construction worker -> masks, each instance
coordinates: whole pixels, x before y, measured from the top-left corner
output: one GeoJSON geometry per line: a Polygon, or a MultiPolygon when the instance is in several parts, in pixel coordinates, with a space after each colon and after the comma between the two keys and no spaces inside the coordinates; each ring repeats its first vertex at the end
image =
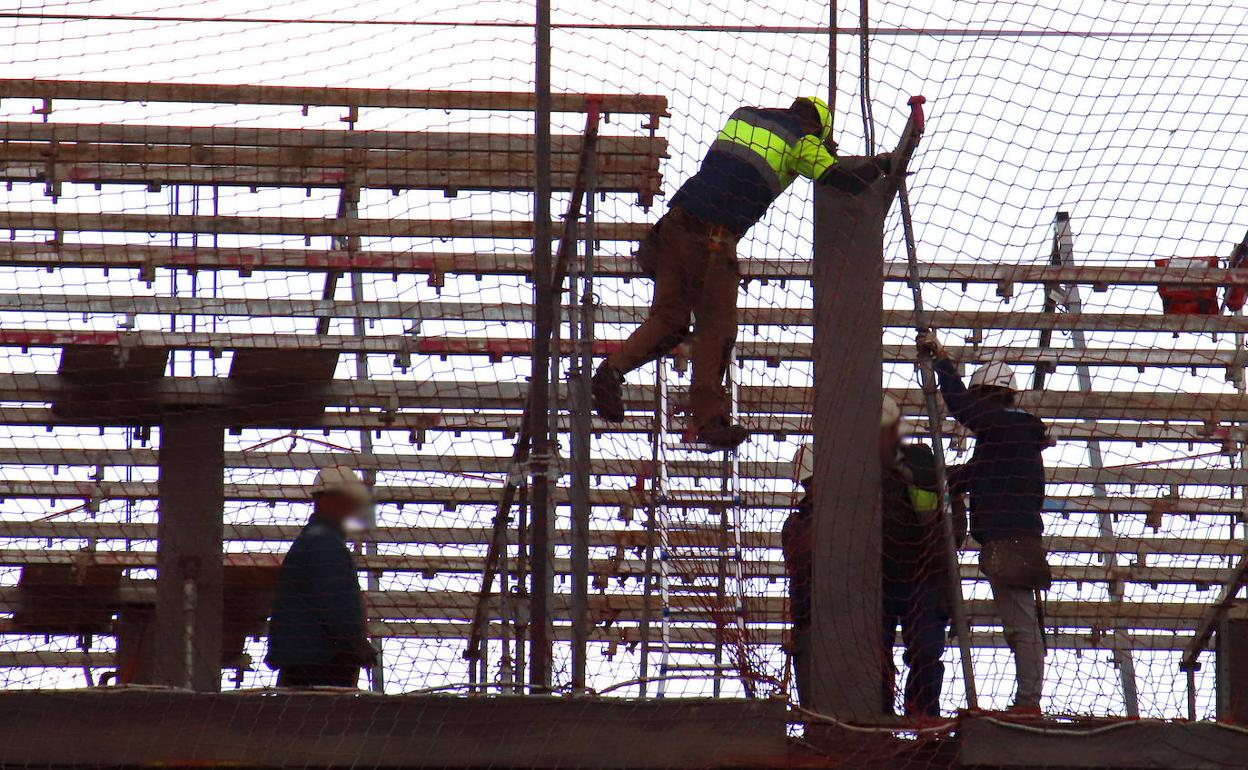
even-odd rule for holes
{"type": "Polygon", "coordinates": [[[732,422],[724,380],[737,333],[737,292],[740,281],[736,244],[798,175],[857,194],[889,169],[889,156],[838,162],[830,137],[832,116],[826,103],[816,97],[803,97],[787,108],[738,108],[712,144],[699,169],[673,196],[669,210],[642,241],[636,255],[642,270],[656,281],[649,317],[598,367],[593,380],[593,402],[598,415],[607,422],[622,422],[626,413],[621,391],[626,374],[671,352],[689,336],[691,318],[695,321],[692,355],[693,376],[690,394],[690,434],[710,449],[733,449],[748,437],[748,431],[732,422]]]}
{"type": "MultiPolygon", "coordinates": [[[[909,670],[904,689],[905,715],[919,719],[938,717],[944,670],[942,659],[950,616],[950,579],[937,480],[935,456],[929,444],[903,442],[899,404],[885,393],[880,425],[880,448],[883,532],[882,543],[882,653],[884,662],[883,699],[885,713],[893,714],[895,667],[893,648],[899,625],[904,648],[903,661],[909,670]]],[[[954,528],[959,540],[966,536],[965,510],[954,507],[954,528]]]]}
{"type": "Polygon", "coordinates": [[[364,604],[353,559],[346,542],[345,528],[350,521],[361,518],[371,504],[370,491],[351,469],[341,466],[322,468],[311,489],[314,512],[281,563],[269,630],[269,651],[265,662],[278,672],[278,687],[357,687],[360,668],[369,665],[376,655],[366,635],[364,604]]]}
{"type": "Polygon", "coordinates": [[[951,489],[958,494],[965,490],[970,498],[970,531],[981,546],[980,567],[990,584],[1007,642],[1015,657],[1017,689],[1012,710],[1024,714],[1039,714],[1043,687],[1045,645],[1039,618],[1039,592],[1050,588],[1051,576],[1042,540],[1043,528],[1042,512],[1046,479],[1042,452],[1051,444],[1042,420],[1014,405],[1017,388],[1013,368],[1001,361],[988,362],[973,373],[969,388],[959,378],[956,367],[933,332],[923,332],[918,337],[919,354],[932,358],[946,405],[956,420],[973,434],[977,443],[970,462],[951,476],[951,489]]]}
{"type": "Polygon", "coordinates": [[[790,613],[791,617],[790,650],[797,693],[803,704],[809,706],[810,661],[811,651],[811,560],[813,544],[812,509],[813,477],[814,473],[812,444],[806,443],[799,447],[793,462],[793,478],[803,493],[801,499],[782,527],[781,538],[782,548],[789,585],[790,613]]]}

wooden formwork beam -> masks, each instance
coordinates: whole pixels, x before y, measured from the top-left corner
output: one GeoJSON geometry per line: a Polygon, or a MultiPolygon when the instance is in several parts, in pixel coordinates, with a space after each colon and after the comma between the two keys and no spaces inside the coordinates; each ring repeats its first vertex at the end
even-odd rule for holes
{"type": "MultiPolygon", "coordinates": [[[[67,328],[0,328],[0,347],[67,347],[75,345],[102,345],[219,351],[242,350],[334,350],[345,353],[446,356],[483,356],[495,360],[506,357],[527,357],[531,355],[531,338],[519,336],[506,337],[438,334],[379,334],[373,335],[293,333],[275,334],[139,330],[133,331],[90,331],[67,328]]],[[[1160,349],[1151,347],[1090,349],[982,346],[947,348],[955,359],[971,364],[996,359],[1028,365],[1157,368],[1229,368],[1248,364],[1248,354],[1234,349],[1160,349]]],[[[812,360],[810,342],[739,339],[735,352],[739,358],[772,362],[812,360]]],[[[884,345],[883,352],[885,363],[902,364],[913,362],[913,345],[884,345]]],[[[605,356],[619,347],[620,339],[594,339],[594,356],[605,356]]],[[[161,298],[133,301],[135,307],[150,307],[155,314],[161,298]]],[[[563,339],[560,353],[570,356],[575,344],[563,339]]],[[[438,303],[413,303],[413,311],[436,308],[438,303]]],[[[5,299],[0,294],[0,310],[5,299]]]]}
{"type": "MultiPolygon", "coordinates": [[[[53,232],[170,233],[228,234],[310,237],[449,238],[469,238],[515,240],[533,240],[533,222],[524,220],[515,221],[462,219],[440,220],[418,219],[357,219],[301,217],[178,215],[117,213],[6,211],[0,211],[0,230],[24,230],[53,232]]],[[[647,224],[601,222],[595,225],[595,237],[605,241],[637,241],[649,229],[647,224]]]]}
{"type": "MultiPolygon", "coordinates": [[[[1112,553],[1133,558],[1142,564],[1155,557],[1187,556],[1219,558],[1233,558],[1242,552],[1242,541],[1238,539],[1174,537],[1127,537],[1047,536],[1046,545],[1053,554],[1074,555],[1112,553]]],[[[0,538],[11,540],[24,539],[150,541],[155,539],[155,524],[90,521],[28,521],[0,520],[0,538]]],[[[488,544],[492,533],[486,527],[450,527],[405,526],[401,527],[377,527],[352,534],[352,540],[359,543],[401,545],[425,545],[438,548],[457,546],[482,547],[488,544]]],[[[303,527],[293,524],[225,524],[225,540],[237,542],[291,542],[303,527]]],[[[619,548],[631,551],[646,546],[646,531],[639,529],[592,529],[590,533],[590,546],[597,548],[619,548]]],[[[672,530],[671,541],[674,547],[715,547],[718,532],[703,528],[672,530]]],[[[742,531],[742,545],[748,550],[758,549],[775,551],[781,547],[779,532],[752,529],[742,531]]],[[[570,532],[560,529],[551,538],[558,547],[570,544],[570,532]]],[[[976,553],[979,546],[971,539],[965,548],[967,553],[976,553]]],[[[509,534],[511,545],[517,544],[517,535],[513,532],[509,534]]]]}
{"type": "MultiPolygon", "coordinates": [[[[1119,635],[1117,643],[1111,635],[1062,631],[1046,635],[1047,648],[1055,650],[1090,651],[1111,649],[1114,644],[1124,642],[1136,651],[1180,651],[1191,636],[1177,633],[1119,635]]],[[[114,654],[104,651],[83,652],[54,650],[0,651],[0,668],[81,668],[109,669],[115,666],[114,654]]],[[[467,640],[468,624],[440,622],[373,621],[369,623],[369,637],[427,640],[467,640]]],[[[640,634],[636,626],[617,624],[610,627],[595,626],[588,630],[588,641],[596,644],[628,646],[640,640],[640,634]]],[[[677,626],[670,629],[672,644],[713,644],[717,638],[714,628],[677,626]]],[[[984,630],[972,632],[972,647],[984,649],[1002,649],[1008,647],[1003,634],[984,630]]],[[[767,646],[787,643],[787,631],[774,628],[760,628],[752,631],[751,642],[767,646]]],[[[556,626],[552,635],[555,641],[568,642],[571,636],[569,627],[556,626]]],[[[489,629],[490,638],[496,639],[509,632],[499,623],[489,629]]],[[[10,633],[0,619],[0,635],[10,633]]],[[[244,658],[237,663],[245,668],[252,662],[244,658]]]]}
{"type": "MultiPolygon", "coordinates": [[[[429,253],[405,251],[367,250],[348,252],[325,249],[292,249],[272,247],[173,247],[147,244],[43,243],[8,241],[0,243],[0,265],[51,267],[175,267],[179,268],[314,271],[344,268],[367,272],[531,276],[532,259],[529,253],[461,252],[429,253]]],[[[1152,287],[1166,283],[1219,287],[1244,279],[1232,270],[1165,267],[1103,266],[1054,267],[1047,265],[1008,266],[973,263],[930,263],[920,266],[920,279],[926,283],[1009,284],[1080,284],[1098,286],[1122,285],[1152,287]]],[[[739,272],[747,279],[769,281],[810,280],[810,260],[742,257],[739,272]]],[[[602,277],[641,278],[642,274],[631,255],[596,254],[595,273],[602,277]]],[[[895,283],[907,281],[905,263],[885,263],[884,280],[895,283]]],[[[368,136],[368,131],[349,135],[368,136]]]]}
{"type": "MultiPolygon", "coordinates": [[[[378,454],[319,452],[256,452],[226,452],[225,467],[255,470],[313,470],[338,464],[384,472],[437,473],[475,477],[488,474],[503,475],[512,470],[512,459],[506,456],[458,455],[444,453],[378,454]]],[[[1071,466],[1048,467],[1048,483],[1167,486],[1177,485],[1220,486],[1248,484],[1248,470],[1235,468],[1126,466],[1097,469],[1071,466]]],[[[75,449],[28,447],[0,447],[0,465],[34,466],[153,467],[159,462],[159,452],[149,449],[75,449]]],[[[601,477],[651,478],[655,462],[649,458],[623,457],[597,457],[591,462],[591,474],[601,477]]],[[[792,463],[784,461],[742,460],[739,473],[744,480],[791,480],[792,463]]],[[[705,479],[714,478],[718,459],[670,460],[667,471],[672,478],[705,479]]],[[[17,480],[0,483],[0,495],[38,497],[40,491],[50,491],[57,482],[17,480]]],[[[299,499],[305,496],[298,485],[290,485],[281,493],[285,499],[299,499]]],[[[711,492],[691,490],[689,496],[710,499],[711,492]]],[[[98,482],[102,489],[132,482],[98,482]]],[[[69,482],[68,490],[78,490],[84,482],[69,482]]]]}
{"type": "MultiPolygon", "coordinates": [[[[229,411],[228,423],[291,425],[280,415],[267,417],[254,411],[254,404],[280,397],[287,401],[312,397],[331,407],[372,408],[396,414],[401,409],[519,411],[524,407],[524,383],[427,380],[335,380],[317,386],[315,394],[207,376],[203,377],[165,377],[149,384],[131,385],[127,402],[116,406],[115,424],[124,425],[147,419],[146,415],[183,405],[210,406],[229,411]]],[[[1020,405],[1045,419],[1182,422],[1203,423],[1205,434],[1213,434],[1222,422],[1248,422],[1248,396],[1235,393],[1197,392],[1027,392],[1020,395],[1020,405]]],[[[114,399],[114,387],[103,378],[91,386],[53,374],[0,374],[0,401],[42,403],[72,396],[77,406],[114,399]]],[[[812,394],[808,387],[742,386],[739,391],[741,413],[748,415],[809,415],[812,394]]],[[[654,401],[654,386],[626,385],[624,395],[627,409],[650,412],[654,401]]],[[[886,388],[908,414],[920,414],[923,394],[916,389],[886,388]]],[[[672,398],[681,403],[685,397],[684,388],[673,388],[672,398]]]]}
{"type": "MultiPolygon", "coordinates": [[[[0,294],[0,310],[81,313],[116,313],[125,306],[135,308],[131,312],[171,315],[229,315],[269,317],[407,318],[418,311],[424,320],[524,322],[532,320],[532,308],[523,303],[445,302],[408,303],[396,302],[339,302],[312,300],[71,295],[51,294],[0,294]]],[[[943,329],[1000,329],[1108,332],[1232,334],[1248,332],[1248,317],[1105,313],[1057,314],[1037,312],[990,311],[931,311],[931,321],[943,329]]],[[[392,234],[396,237],[419,237],[415,232],[429,232],[445,227],[442,237],[525,238],[526,222],[479,223],[484,229],[473,237],[470,221],[395,220],[392,234]],[[498,226],[497,235],[487,230],[498,226]]],[[[813,317],[811,309],[783,307],[745,307],[738,309],[741,326],[809,326],[813,317]]],[[[649,311],[643,306],[601,306],[597,312],[602,325],[629,325],[641,322],[649,311]]],[[[275,233],[294,233],[297,221],[318,223],[310,235],[326,235],[351,226],[332,220],[297,220],[270,218],[275,233]]],[[[885,310],[882,324],[888,328],[909,328],[914,324],[910,310],[885,310]]],[[[611,227],[603,239],[610,240],[643,225],[622,224],[611,227]]],[[[390,223],[378,219],[360,228],[384,236],[390,223]]],[[[271,224],[248,222],[244,226],[267,229],[271,224]]],[[[47,221],[39,222],[46,229],[56,229],[47,221]]],[[[4,215],[0,212],[0,229],[5,228],[4,215]]],[[[1095,356],[1095,348],[1084,353],[1095,356]]]]}
{"type": "MultiPolygon", "coordinates": [[[[1232,567],[1155,566],[1144,564],[1126,564],[1116,567],[1111,578],[1102,565],[1056,564],[1052,567],[1055,582],[1099,584],[1111,580],[1148,585],[1192,585],[1206,588],[1220,585],[1233,573],[1232,567]]],[[[46,548],[0,548],[0,567],[23,567],[33,565],[47,565],[83,568],[97,566],[127,569],[151,569],[157,566],[156,552],[152,551],[118,550],[96,550],[88,551],[46,548]]],[[[358,570],[370,572],[418,573],[428,578],[438,574],[480,574],[486,561],[483,554],[433,553],[356,554],[355,560],[358,570]]],[[[589,559],[588,574],[608,580],[642,579],[646,573],[645,559],[641,558],[600,557],[589,559]]],[[[773,581],[787,577],[784,564],[778,553],[771,552],[772,558],[749,558],[741,560],[743,578],[773,581]]],[[[231,552],[223,555],[224,568],[278,568],[285,554],[270,552],[231,552]]],[[[683,559],[677,579],[717,577],[721,567],[717,557],[709,556],[705,560],[683,559]]],[[[569,558],[555,558],[552,563],[556,575],[570,576],[573,570],[569,558]]],[[[961,571],[963,581],[983,580],[977,564],[962,564],[961,571]]]]}
{"type": "MultiPolygon", "coordinates": [[[[0,122],[0,138],[11,143],[137,145],[142,146],[219,147],[297,150],[375,150],[420,153],[468,152],[479,153],[534,153],[534,140],[531,134],[482,132],[362,130],[342,130],[303,128],[259,128],[230,125],[190,126],[139,124],[25,122],[0,122]]],[[[617,155],[661,158],[666,156],[668,144],[664,137],[645,135],[598,136],[595,148],[599,156],[617,155]]],[[[551,156],[580,155],[583,139],[581,133],[551,136],[551,156]]],[[[186,162],[197,162],[195,158],[185,158],[186,162]]]]}
{"type": "MultiPolygon", "coordinates": [[[[140,185],[146,187],[165,185],[265,188],[340,188],[347,183],[361,188],[391,190],[481,190],[499,192],[524,192],[533,184],[535,173],[530,170],[500,170],[494,167],[511,164],[495,163],[478,164],[481,168],[412,169],[377,167],[363,168],[290,167],[233,165],[126,164],[95,162],[74,163],[0,160],[0,182],[140,185]]],[[[663,180],[657,171],[639,170],[615,170],[608,168],[598,178],[597,190],[608,193],[636,193],[647,206],[660,191],[663,180]]],[[[552,190],[563,193],[572,189],[577,179],[574,171],[555,171],[551,176],[552,190]]]]}
{"type": "MultiPolygon", "coordinates": [[[[284,421],[281,428],[323,432],[368,430],[406,434],[408,443],[423,444],[426,437],[438,433],[481,433],[513,436],[519,428],[521,416],[514,412],[486,412],[469,409],[442,409],[436,412],[343,411],[284,421]]],[[[1112,442],[1223,446],[1229,441],[1240,440],[1242,433],[1238,427],[1206,422],[1166,422],[1152,423],[1106,420],[1064,422],[1055,418],[1050,420],[1049,436],[1058,441],[1078,441],[1092,439],[1112,442]]],[[[43,406],[0,406],[0,425],[39,426],[50,428],[98,427],[98,421],[71,415],[59,415],[43,406]]],[[[741,423],[755,433],[796,440],[809,435],[809,417],[801,414],[764,414],[742,415],[741,423]]],[[[653,418],[633,414],[618,424],[593,419],[592,430],[596,436],[616,436],[623,439],[653,432],[653,418]]],[[[555,419],[560,432],[569,432],[571,419],[565,414],[555,419]]],[[[912,416],[912,432],[921,432],[927,427],[912,416]]],[[[118,423],[123,425],[146,424],[142,419],[134,419],[118,423]]],[[[944,433],[951,434],[954,429],[953,421],[947,421],[944,433]]]]}
{"type": "MultiPolygon", "coordinates": [[[[1049,627],[1102,629],[1121,627],[1129,629],[1191,632],[1205,610],[1204,604],[1156,601],[1124,604],[1094,601],[1048,600],[1046,604],[1046,623],[1049,627]]],[[[377,620],[445,620],[466,622],[471,619],[478,599],[475,592],[448,590],[389,590],[364,592],[370,618],[377,620]]],[[[638,622],[644,610],[644,597],[639,594],[616,594],[593,594],[589,598],[589,610],[594,622],[638,622]]],[[[754,595],[745,598],[745,612],[754,624],[785,624],[788,617],[788,598],[778,595],[754,595]]],[[[705,597],[676,594],[670,598],[674,622],[685,624],[711,623],[724,608],[708,606],[705,597]]],[[[154,580],[131,580],[123,582],[117,600],[127,604],[150,604],[155,598],[154,580]]],[[[994,604],[991,599],[972,599],[967,601],[968,616],[976,626],[993,626],[1000,623],[994,604]]],[[[551,598],[551,609],[557,619],[567,622],[571,596],[557,592],[551,598]]],[[[11,612],[18,602],[18,588],[0,586],[0,612],[11,612]]],[[[497,597],[493,597],[491,612],[498,616],[497,597]]]]}
{"type": "MultiPolygon", "coordinates": [[[[426,90],[217,84],[159,83],[26,79],[0,79],[0,98],[16,98],[58,100],[109,101],[310,106],[335,106],[410,109],[532,112],[536,106],[533,92],[426,90]]],[[[591,100],[596,101],[602,112],[666,117],[667,97],[654,95],[556,93],[551,95],[551,110],[557,112],[585,113],[589,110],[591,100]]]]}

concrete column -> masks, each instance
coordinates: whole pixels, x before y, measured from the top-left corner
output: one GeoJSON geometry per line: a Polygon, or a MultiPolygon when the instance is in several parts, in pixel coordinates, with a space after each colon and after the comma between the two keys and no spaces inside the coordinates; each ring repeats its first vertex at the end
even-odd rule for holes
{"type": "Polygon", "coordinates": [[[817,711],[852,722],[878,722],[884,709],[882,656],[880,467],[877,454],[882,377],[881,325],[882,321],[883,225],[897,188],[890,180],[880,180],[864,195],[854,196],[816,185],[813,281],[815,298],[814,367],[815,397],[813,423],[816,484],[814,494],[812,702],[817,711]]]}
{"type": "Polygon", "coordinates": [[[1218,720],[1243,725],[1248,724],[1248,606],[1238,604],[1226,611],[1215,636],[1216,668],[1216,716],[1218,720]]]}
{"type": "Polygon", "coordinates": [[[224,442],[223,425],[215,414],[205,411],[190,411],[167,416],[161,423],[158,490],[159,498],[157,599],[152,639],[154,680],[159,684],[211,692],[219,689],[221,677],[223,594],[223,564],[224,442]]]}

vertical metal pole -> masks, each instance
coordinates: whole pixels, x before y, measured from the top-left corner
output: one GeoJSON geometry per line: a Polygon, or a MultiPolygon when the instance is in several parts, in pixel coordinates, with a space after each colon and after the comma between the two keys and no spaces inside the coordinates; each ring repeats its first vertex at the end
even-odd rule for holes
{"type": "MultiPolygon", "coordinates": [[[[1122,628],[1116,626],[1112,629],[1114,662],[1119,670],[1126,714],[1129,718],[1139,718],[1138,698],[1133,657],[1129,638],[1122,628]]],[[[1073,241],[1068,212],[1058,212],[1054,224],[1054,244],[1050,264],[1061,266],[1074,266],[1073,241]]],[[[1115,576],[1118,555],[1112,547],[1102,555],[1106,572],[1107,586],[1112,603],[1120,604],[1126,599],[1122,580],[1115,576]]],[[[1093,484],[1093,497],[1106,501],[1106,509],[1098,512],[1098,533],[1104,542],[1112,544],[1115,537],[1112,514],[1107,510],[1108,494],[1105,484],[1093,484]]],[[[1045,308],[1051,303],[1054,311],[1059,304],[1064,306],[1067,312],[1077,314],[1082,312],[1081,296],[1077,285],[1066,286],[1059,296],[1049,297],[1045,308]]],[[[1100,442],[1090,438],[1086,443],[1089,467],[1097,471],[1104,467],[1100,442]]],[[[1092,392],[1092,378],[1089,366],[1082,364],[1075,367],[1079,392],[1088,393],[1092,392]]],[[[1071,335],[1072,349],[1087,350],[1086,335],[1082,330],[1074,330],[1071,335]]],[[[1086,428],[1094,427],[1094,421],[1087,421],[1086,428]]]]}
{"type": "MultiPolygon", "coordinates": [[[[595,152],[589,155],[585,172],[586,214],[584,228],[585,251],[580,273],[579,315],[575,306],[569,310],[569,324],[575,344],[571,372],[575,378],[571,444],[573,467],[571,495],[572,509],[571,534],[572,600],[572,684],[574,690],[584,690],[587,677],[587,645],[589,633],[588,604],[589,576],[589,533],[591,517],[590,482],[592,447],[591,401],[594,332],[593,265],[593,244],[594,179],[596,156],[595,152]]],[[[575,305],[577,301],[578,282],[570,275],[570,300],[575,305]]],[[[591,141],[587,134],[583,141],[591,141]]]]}
{"type": "Polygon", "coordinates": [[[553,280],[551,238],[551,101],[550,0],[535,0],[535,123],[534,270],[534,341],[532,359],[532,409],[530,414],[533,448],[531,459],[532,496],[531,517],[533,532],[530,562],[531,602],[530,682],[535,692],[549,691],[551,684],[551,623],[549,601],[553,588],[550,547],[550,461],[549,398],[551,355],[550,339],[553,322],[553,280]]]}
{"type": "MultiPolygon", "coordinates": [[[[950,512],[946,508],[942,516],[947,564],[950,577],[950,598],[954,627],[958,640],[960,659],[968,709],[977,710],[977,694],[971,654],[969,625],[966,618],[961,587],[960,567],[956,537],[950,512]]],[[[922,389],[925,395],[932,446],[936,461],[937,487],[942,492],[947,489],[946,469],[942,436],[941,412],[937,399],[936,377],[931,360],[921,356],[919,363],[922,389]]],[[[900,207],[907,250],[909,281],[912,291],[916,324],[920,331],[930,331],[922,298],[916,244],[906,181],[902,176],[899,186],[900,207]]]]}
{"type": "Polygon", "coordinates": [[[658,422],[657,443],[658,460],[655,472],[656,494],[657,498],[655,507],[658,556],[658,583],[660,607],[660,652],[659,675],[655,689],[656,697],[664,698],[671,659],[671,641],[670,562],[671,554],[668,461],[666,440],[669,433],[669,388],[666,361],[660,359],[657,363],[658,407],[660,417],[658,422]]]}
{"type": "MultiPolygon", "coordinates": [[[[837,92],[838,36],[837,18],[838,12],[838,5],[837,0],[829,0],[829,19],[828,46],[829,50],[828,65],[829,72],[828,101],[830,116],[830,126],[834,129],[837,92]]],[[[833,129],[829,131],[829,136],[836,137],[833,129]]]]}
{"type": "Polygon", "coordinates": [[[1187,699],[1188,717],[1189,721],[1196,721],[1197,716],[1196,677],[1196,667],[1193,666],[1186,669],[1187,679],[1187,699]]]}

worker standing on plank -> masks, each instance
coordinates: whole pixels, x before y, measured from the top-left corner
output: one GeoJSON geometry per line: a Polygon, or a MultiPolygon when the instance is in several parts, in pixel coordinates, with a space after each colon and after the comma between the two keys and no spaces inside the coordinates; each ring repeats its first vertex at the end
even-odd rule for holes
{"type": "Polygon", "coordinates": [[[811,631],[813,526],[813,450],[810,442],[800,445],[793,462],[794,479],[804,494],[783,525],[781,533],[782,551],[789,585],[790,633],[790,655],[793,665],[793,676],[800,704],[810,706],[810,694],[807,689],[810,684],[811,631]]]}
{"type": "Polygon", "coordinates": [[[286,555],[280,569],[269,630],[269,650],[265,663],[278,671],[278,687],[357,687],[360,669],[372,663],[376,655],[367,638],[365,611],[356,568],[346,542],[345,528],[349,521],[361,519],[371,504],[370,491],[351,469],[339,465],[321,469],[312,488],[314,512],[286,555]]]}
{"type": "Polygon", "coordinates": [[[786,108],[739,107],[718,135],[698,171],[672,197],[670,208],[643,240],[635,255],[644,273],[656,281],[649,317],[598,367],[593,380],[593,403],[599,417],[610,422],[622,422],[626,413],[621,390],[626,374],[667,354],[689,336],[691,317],[695,322],[692,356],[693,377],[690,395],[691,434],[712,449],[733,449],[749,436],[745,428],[732,423],[724,379],[737,334],[737,292],[740,280],[736,248],[738,242],[763,216],[774,200],[800,175],[856,194],[888,170],[888,155],[839,163],[830,137],[832,116],[824,100],[805,96],[786,108]]]}
{"type": "MultiPolygon", "coordinates": [[[[900,624],[905,651],[902,659],[909,668],[905,689],[906,714],[915,718],[938,717],[944,667],[941,660],[950,617],[948,574],[937,486],[935,457],[929,445],[902,443],[901,412],[895,400],[885,394],[880,422],[879,453],[882,471],[881,503],[883,524],[882,583],[882,609],[883,701],[885,711],[891,714],[896,673],[892,647],[900,624]]],[[[814,454],[810,444],[801,445],[794,461],[795,477],[805,494],[782,528],[781,539],[789,585],[791,623],[790,652],[799,696],[809,698],[802,688],[810,683],[813,522],[814,454]]],[[[959,506],[955,510],[955,531],[960,541],[966,534],[965,511],[959,506]]]]}
{"type": "MultiPolygon", "coordinates": [[[[883,616],[882,652],[884,661],[883,701],[886,714],[893,714],[895,667],[893,649],[899,625],[904,648],[903,661],[909,670],[904,689],[905,715],[919,720],[939,716],[944,667],[942,660],[950,617],[950,577],[947,557],[934,452],[928,444],[903,442],[901,426],[901,411],[896,401],[885,393],[880,428],[883,536],[882,592],[883,616]]],[[[952,507],[955,535],[959,543],[966,537],[966,512],[959,504],[952,507]]]]}
{"type": "Polygon", "coordinates": [[[944,401],[955,419],[973,433],[977,446],[969,463],[950,476],[953,492],[966,491],[970,499],[970,532],[981,545],[980,568],[989,581],[1008,645],[1015,656],[1017,689],[1012,711],[1039,715],[1043,685],[1045,646],[1039,618],[1038,591],[1048,590],[1052,579],[1042,539],[1046,476],[1042,453],[1050,444],[1045,426],[1040,419],[1014,405],[1017,389],[1013,369],[1001,361],[988,362],[972,375],[969,389],[961,382],[957,369],[934,333],[929,331],[918,335],[919,354],[933,358],[944,401]]]}

